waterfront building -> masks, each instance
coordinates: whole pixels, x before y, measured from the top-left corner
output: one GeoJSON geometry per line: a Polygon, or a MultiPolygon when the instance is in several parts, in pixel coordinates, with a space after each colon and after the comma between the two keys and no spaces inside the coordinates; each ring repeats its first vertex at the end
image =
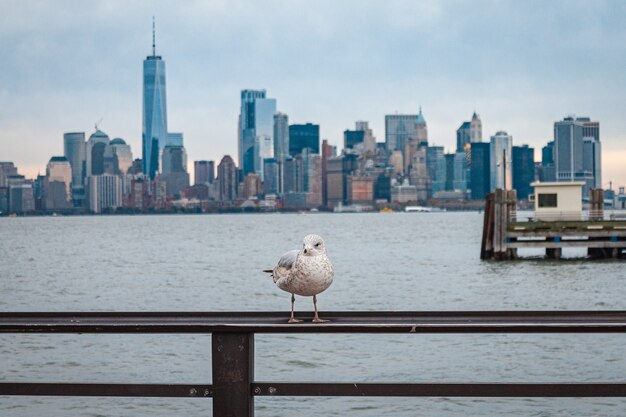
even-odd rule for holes
{"type": "Polygon", "coordinates": [[[0,214],[4,214],[8,212],[8,207],[9,209],[8,203],[9,189],[6,187],[0,187],[0,214]]]}
{"type": "Polygon", "coordinates": [[[376,178],[374,186],[374,196],[375,200],[383,200],[389,202],[391,199],[391,179],[392,171],[387,169],[381,173],[376,178]]]}
{"type": "Polygon", "coordinates": [[[334,207],[341,203],[343,203],[344,199],[343,165],[343,156],[337,156],[335,157],[330,157],[327,162],[326,187],[327,193],[326,200],[327,198],[326,205],[329,207],[334,207]]]}
{"type": "Polygon", "coordinates": [[[18,171],[16,167],[13,162],[0,162],[0,187],[8,187],[8,178],[11,176],[18,175],[18,171]]]}
{"type": "Polygon", "coordinates": [[[166,95],[166,73],[165,62],[162,57],[156,55],[154,20],[153,23],[153,32],[152,55],[147,57],[143,62],[143,101],[142,154],[144,173],[150,179],[154,178],[160,170],[160,160],[162,152],[167,143],[168,133],[166,95]]]}
{"type": "Polygon", "coordinates": [[[418,115],[385,115],[385,138],[387,149],[390,151],[398,150],[403,153],[403,157],[407,159],[408,155],[404,155],[407,140],[416,139],[420,144],[427,145],[428,138],[427,135],[427,126],[420,107],[420,111],[418,115]]]}
{"type": "Polygon", "coordinates": [[[122,196],[122,186],[121,179],[118,175],[105,174],[100,175],[95,175],[87,177],[87,190],[88,208],[95,213],[100,213],[107,209],[114,209],[122,206],[123,201],[122,196]]]}
{"type": "Polygon", "coordinates": [[[298,170],[297,163],[296,159],[288,155],[283,162],[284,166],[283,171],[283,188],[282,193],[296,192],[296,173],[298,170]]]}
{"type": "Polygon", "coordinates": [[[63,156],[54,156],[49,161],[46,168],[46,176],[44,182],[44,192],[45,200],[44,204],[46,209],[66,209],[71,207],[72,196],[71,191],[71,185],[73,176],[70,162],[63,156]]]}
{"type": "Polygon", "coordinates": [[[258,196],[261,192],[261,179],[257,174],[253,173],[249,173],[244,177],[243,184],[243,191],[241,196],[246,199],[258,196]]]}
{"type": "Polygon", "coordinates": [[[426,201],[430,197],[431,187],[430,176],[429,178],[426,162],[426,147],[420,146],[412,155],[412,160],[410,168],[409,183],[416,187],[417,201],[426,201]]]}
{"type": "Polygon", "coordinates": [[[219,185],[219,200],[223,202],[232,202],[237,198],[238,182],[238,175],[237,168],[231,156],[229,155],[225,155],[218,166],[218,174],[217,181],[219,185]]]}
{"type": "Polygon", "coordinates": [[[394,175],[400,175],[404,173],[404,161],[403,152],[402,152],[398,150],[394,150],[391,154],[390,158],[389,159],[389,163],[393,168],[394,175]]]}
{"type": "Polygon", "coordinates": [[[430,196],[437,192],[445,190],[446,174],[446,164],[444,154],[444,148],[441,146],[428,146],[426,149],[426,163],[431,185],[431,191],[430,196]]]}
{"type": "Polygon", "coordinates": [[[531,184],[535,181],[535,173],[534,148],[530,148],[527,144],[520,146],[513,146],[512,151],[512,170],[513,187],[517,192],[517,198],[521,200],[527,200],[533,192],[531,184]]]}
{"type": "Polygon", "coordinates": [[[322,159],[321,155],[311,153],[308,148],[305,148],[302,153],[303,175],[303,191],[307,193],[307,207],[312,208],[316,208],[322,206],[322,159]]]}
{"type": "Polygon", "coordinates": [[[133,158],[131,148],[122,138],[115,138],[109,142],[108,146],[105,150],[105,164],[108,165],[110,164],[110,168],[105,167],[105,172],[117,175],[126,175],[129,171],[133,163],[133,158]]]}
{"type": "Polygon", "coordinates": [[[107,134],[100,130],[96,127],[96,131],[91,135],[86,144],[85,155],[86,153],[86,176],[101,175],[105,173],[105,152],[110,140],[107,134]]]}
{"type": "Polygon", "coordinates": [[[214,165],[214,161],[206,160],[201,160],[199,161],[194,161],[194,184],[198,185],[199,184],[213,183],[214,179],[215,172],[214,165]]]}
{"type": "Polygon", "coordinates": [[[444,155],[445,165],[445,191],[454,191],[454,182],[455,160],[455,154],[452,153],[444,155]]]}
{"type": "Polygon", "coordinates": [[[364,152],[370,152],[374,153],[376,150],[376,139],[373,134],[372,129],[369,128],[369,121],[357,121],[355,124],[355,130],[364,132],[363,144],[364,144],[364,152]]]}
{"type": "Polygon", "coordinates": [[[355,204],[372,205],[374,198],[374,178],[369,176],[357,175],[349,175],[346,182],[347,188],[347,204],[351,205],[355,204]]]}
{"type": "Polygon", "coordinates": [[[320,154],[320,142],[319,125],[310,123],[304,124],[294,124],[289,126],[289,153],[294,157],[303,152],[304,149],[310,149],[311,154],[320,154]]]}
{"type": "Polygon", "coordinates": [[[274,116],[276,113],[276,99],[272,99],[266,98],[266,90],[242,90],[240,95],[241,103],[239,119],[239,128],[238,133],[239,141],[239,165],[242,170],[243,175],[253,172],[261,176],[263,167],[262,160],[268,157],[273,157],[274,147],[274,116]],[[263,146],[263,149],[257,149],[258,146],[263,146]]]}
{"type": "Polygon", "coordinates": [[[71,185],[74,187],[84,187],[84,180],[86,173],[85,135],[85,132],[68,132],[63,134],[64,152],[64,156],[70,163],[72,174],[72,178],[71,185]]]}
{"type": "Polygon", "coordinates": [[[601,188],[601,168],[599,126],[599,122],[593,122],[587,117],[577,118],[570,116],[554,123],[554,154],[555,176],[557,181],[584,181],[583,196],[587,195],[590,188],[601,188]]]}
{"type": "Polygon", "coordinates": [[[280,112],[274,114],[274,156],[279,164],[289,155],[289,128],[288,115],[280,112]]]}
{"type": "Polygon", "coordinates": [[[454,153],[454,165],[453,190],[458,191],[464,194],[468,191],[468,183],[470,175],[469,169],[470,170],[468,162],[466,153],[463,151],[454,153]]]}
{"type": "Polygon", "coordinates": [[[264,171],[263,188],[263,194],[267,195],[272,194],[279,194],[279,166],[276,158],[269,158],[264,160],[264,166],[263,173],[264,171]]]}
{"type": "Polygon", "coordinates": [[[556,175],[554,161],[554,141],[549,141],[542,149],[541,173],[540,182],[552,182],[556,181],[556,175]]]}
{"type": "Polygon", "coordinates": [[[470,177],[471,199],[482,200],[491,190],[491,161],[490,157],[491,147],[490,143],[475,142],[471,144],[471,156],[470,177]]]}
{"type": "Polygon", "coordinates": [[[322,162],[321,160],[322,165],[321,170],[322,168],[322,205],[326,207],[328,204],[328,160],[334,156],[334,149],[325,138],[322,143],[322,162]]]}
{"type": "Polygon", "coordinates": [[[32,183],[24,180],[23,176],[14,175],[12,179],[9,179],[8,190],[8,199],[7,204],[9,213],[22,214],[28,213],[35,210],[35,203],[34,192],[32,183]],[[16,177],[23,177],[20,179],[14,177],[16,177]]]}
{"type": "Polygon", "coordinates": [[[391,185],[391,202],[396,203],[404,204],[412,202],[417,202],[418,200],[417,188],[413,185],[408,184],[408,181],[406,181],[401,184],[391,185]]]}
{"type": "Polygon", "coordinates": [[[499,131],[493,136],[491,136],[490,145],[490,178],[491,192],[498,188],[507,190],[512,189],[513,185],[512,180],[512,136],[508,135],[505,131],[499,131]]]}
{"type": "Polygon", "coordinates": [[[165,182],[167,195],[179,195],[181,190],[189,186],[189,175],[187,171],[187,155],[184,146],[178,145],[166,145],[163,151],[162,160],[162,169],[161,180],[165,182]]]}

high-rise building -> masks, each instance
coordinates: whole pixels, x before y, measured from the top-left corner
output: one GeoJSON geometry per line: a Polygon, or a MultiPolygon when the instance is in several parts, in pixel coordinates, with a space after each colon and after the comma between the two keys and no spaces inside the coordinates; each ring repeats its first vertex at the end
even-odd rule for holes
{"type": "Polygon", "coordinates": [[[183,133],[179,132],[168,132],[167,134],[167,138],[165,146],[183,146],[183,133]]]}
{"type": "Polygon", "coordinates": [[[417,200],[422,201],[426,201],[430,197],[431,187],[431,183],[427,168],[426,155],[426,146],[421,146],[411,155],[410,176],[410,185],[416,186],[417,200]]]}
{"type": "Polygon", "coordinates": [[[217,169],[218,173],[217,181],[219,186],[219,200],[225,202],[232,202],[237,198],[238,178],[237,168],[231,156],[229,155],[225,155],[220,162],[217,169]]]}
{"type": "Polygon", "coordinates": [[[554,161],[554,141],[549,141],[542,149],[541,174],[540,181],[547,182],[556,181],[556,177],[554,161]]]}
{"type": "Polygon", "coordinates": [[[587,117],[576,118],[572,115],[554,123],[554,156],[556,181],[584,181],[583,196],[587,196],[589,188],[596,187],[601,187],[601,165],[599,131],[599,122],[593,122],[587,117]]]}
{"type": "Polygon", "coordinates": [[[363,139],[364,147],[364,151],[367,152],[372,152],[372,153],[376,151],[376,139],[373,134],[372,129],[370,129],[368,121],[357,121],[355,124],[355,130],[364,132],[364,141],[363,139]]]}
{"type": "Polygon", "coordinates": [[[474,111],[471,121],[467,121],[463,122],[461,126],[457,130],[457,145],[456,152],[463,152],[469,144],[473,143],[482,142],[482,123],[480,117],[474,111]]]}
{"type": "Polygon", "coordinates": [[[262,176],[263,164],[263,159],[273,157],[274,147],[274,116],[276,113],[276,99],[267,99],[265,90],[241,90],[241,105],[239,119],[239,128],[238,132],[239,140],[239,165],[242,170],[243,175],[253,172],[262,176]]]}
{"type": "Polygon", "coordinates": [[[243,190],[242,197],[245,198],[255,197],[261,193],[261,180],[257,174],[253,173],[249,173],[244,177],[243,182],[243,190]]]}
{"type": "Polygon", "coordinates": [[[189,175],[187,172],[187,155],[184,146],[176,145],[166,145],[163,151],[162,160],[162,172],[161,176],[166,185],[166,191],[168,195],[179,195],[181,190],[189,186],[189,175]]]}
{"type": "Polygon", "coordinates": [[[478,114],[474,111],[470,125],[470,139],[471,143],[482,142],[482,123],[480,118],[478,114]]]}
{"type": "Polygon", "coordinates": [[[105,174],[105,155],[106,149],[109,144],[110,140],[108,135],[97,128],[96,131],[91,135],[86,144],[85,152],[86,154],[86,169],[85,176],[100,175],[105,174]]]}
{"type": "Polygon", "coordinates": [[[320,148],[320,144],[319,125],[310,123],[304,124],[295,124],[289,126],[289,151],[290,155],[295,156],[303,152],[304,149],[310,149],[310,153],[319,154],[320,148]]]}
{"type": "Polygon", "coordinates": [[[404,154],[407,141],[412,139],[417,140],[420,144],[427,145],[428,138],[427,135],[427,126],[420,107],[420,111],[418,115],[385,115],[385,136],[387,149],[390,151],[398,150],[403,153],[405,160],[408,156],[404,154]]]}
{"type": "Polygon", "coordinates": [[[279,172],[277,160],[276,158],[268,158],[264,160],[264,171],[263,190],[263,194],[267,195],[272,194],[278,194],[279,190],[279,172]]]}
{"type": "Polygon", "coordinates": [[[214,161],[201,160],[199,161],[194,161],[194,184],[198,185],[199,184],[213,183],[214,179],[215,172],[214,165],[214,161]]]}
{"type": "Polygon", "coordinates": [[[282,162],[289,154],[289,130],[288,115],[279,112],[274,115],[274,156],[278,163],[282,162]]]}
{"type": "Polygon", "coordinates": [[[490,145],[490,162],[491,180],[490,178],[491,191],[499,188],[509,190],[513,188],[512,177],[512,136],[508,135],[505,131],[499,131],[493,136],[491,136],[490,145]]]}
{"type": "Polygon", "coordinates": [[[430,146],[426,148],[426,156],[428,173],[431,183],[431,195],[441,191],[445,191],[446,173],[446,164],[444,154],[444,148],[441,146],[430,146]]]}
{"type": "Polygon", "coordinates": [[[18,214],[28,213],[35,210],[35,202],[33,186],[32,182],[25,181],[22,175],[22,179],[14,178],[19,176],[15,174],[13,181],[9,180],[8,189],[8,212],[18,214]]]}
{"type": "Polygon", "coordinates": [[[328,140],[324,139],[322,142],[322,148],[321,152],[322,156],[321,166],[322,178],[322,205],[326,207],[328,204],[328,162],[330,158],[334,156],[333,153],[333,146],[328,143],[328,140]]]}
{"type": "Polygon", "coordinates": [[[475,142],[470,144],[471,148],[470,181],[471,195],[471,199],[482,200],[491,190],[491,173],[490,150],[491,146],[490,143],[475,142]]]}
{"type": "Polygon", "coordinates": [[[95,213],[100,213],[107,209],[114,209],[122,206],[122,182],[120,177],[116,175],[106,174],[101,175],[95,175],[87,177],[87,186],[88,208],[95,213]]]}
{"type": "Polygon", "coordinates": [[[0,188],[7,187],[8,185],[8,180],[9,176],[19,175],[16,167],[13,162],[0,162],[0,188]]]}
{"type": "Polygon", "coordinates": [[[86,169],[85,165],[86,161],[85,146],[85,132],[68,132],[64,134],[64,155],[71,165],[72,175],[72,186],[84,186],[84,180],[86,173],[86,169]]]}
{"type": "Polygon", "coordinates": [[[520,146],[513,146],[512,151],[513,187],[517,192],[517,198],[521,200],[525,200],[529,198],[529,195],[533,194],[533,189],[530,184],[535,181],[535,173],[534,148],[530,148],[527,144],[520,146]]]}
{"type": "Polygon", "coordinates": [[[117,175],[126,175],[130,169],[133,163],[133,158],[130,146],[121,138],[115,138],[109,142],[109,144],[105,152],[105,164],[108,160],[112,167],[108,169],[105,168],[105,172],[117,175]]]}
{"type": "Polygon", "coordinates": [[[64,156],[54,156],[49,161],[46,168],[46,175],[44,184],[45,206],[48,209],[65,209],[71,206],[72,197],[71,193],[72,171],[70,163],[64,156]]]}
{"type": "Polygon", "coordinates": [[[153,23],[153,31],[152,56],[147,56],[143,63],[143,117],[142,140],[143,162],[144,174],[151,179],[159,172],[161,154],[167,143],[168,134],[167,119],[166,92],[166,73],[165,62],[161,57],[156,55],[154,20],[153,23]]]}
{"type": "Polygon", "coordinates": [[[344,149],[354,149],[359,146],[364,147],[365,132],[361,130],[344,130],[344,149]]]}
{"type": "Polygon", "coordinates": [[[455,191],[459,191],[463,193],[466,193],[470,176],[470,168],[467,159],[466,154],[463,150],[462,152],[456,152],[454,155],[454,171],[453,188],[455,191]]]}

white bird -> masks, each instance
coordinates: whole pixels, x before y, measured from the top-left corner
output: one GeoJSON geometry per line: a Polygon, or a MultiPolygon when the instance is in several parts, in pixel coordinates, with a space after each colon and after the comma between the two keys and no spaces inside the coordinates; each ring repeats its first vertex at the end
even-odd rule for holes
{"type": "Polygon", "coordinates": [[[280,258],[276,267],[270,270],[263,271],[271,274],[275,284],[281,289],[292,294],[291,299],[291,315],[289,323],[295,323],[303,321],[294,317],[295,294],[302,296],[313,296],[314,312],[313,323],[321,323],[329,321],[318,318],[317,301],[316,295],[326,290],[332,283],[334,275],[332,265],[326,253],[326,248],[323,240],[320,236],[312,234],[304,236],[302,250],[293,250],[286,253],[280,258]]]}

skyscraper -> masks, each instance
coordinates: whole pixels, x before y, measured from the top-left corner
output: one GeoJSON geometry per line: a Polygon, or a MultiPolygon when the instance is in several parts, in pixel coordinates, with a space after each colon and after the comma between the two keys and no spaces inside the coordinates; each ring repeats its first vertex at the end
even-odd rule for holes
{"type": "Polygon", "coordinates": [[[407,141],[412,140],[417,140],[420,146],[427,145],[427,126],[420,107],[419,115],[385,115],[385,136],[387,149],[390,151],[398,150],[402,153],[405,160],[411,156],[404,154],[407,141]]]}
{"type": "Polygon", "coordinates": [[[482,142],[482,123],[480,117],[475,111],[472,116],[472,119],[470,123],[470,139],[471,143],[482,142]]]}
{"type": "Polygon", "coordinates": [[[155,29],[153,20],[153,32],[152,55],[147,57],[143,62],[143,130],[142,136],[143,164],[144,174],[152,179],[159,171],[159,164],[162,151],[166,144],[168,135],[167,123],[166,90],[165,62],[161,57],[156,55],[155,38],[155,29]]]}
{"type": "Polygon", "coordinates": [[[530,148],[527,144],[520,146],[513,146],[512,151],[513,187],[517,192],[517,198],[521,200],[526,200],[533,190],[530,184],[535,180],[534,148],[530,148]]]}
{"type": "Polygon", "coordinates": [[[471,159],[470,176],[471,198],[474,199],[484,199],[487,193],[491,192],[491,180],[490,143],[473,142],[475,143],[471,143],[471,159]]]}
{"type": "Polygon", "coordinates": [[[499,131],[493,136],[491,136],[490,147],[490,164],[491,178],[490,183],[492,191],[498,188],[509,190],[513,188],[512,179],[512,136],[508,135],[505,131],[499,131]]]}
{"type": "Polygon", "coordinates": [[[84,186],[84,180],[86,167],[84,166],[85,162],[85,132],[69,132],[64,134],[64,155],[71,165],[72,175],[72,186],[84,186]]]}
{"type": "Polygon", "coordinates": [[[230,155],[225,155],[218,166],[218,175],[217,179],[219,188],[219,200],[225,202],[232,202],[237,198],[238,180],[237,169],[230,155]]]}
{"type": "Polygon", "coordinates": [[[456,152],[463,152],[467,144],[473,143],[482,142],[482,123],[480,117],[474,111],[471,121],[467,121],[463,122],[461,126],[457,130],[457,147],[456,152]]]}
{"type": "Polygon", "coordinates": [[[310,123],[304,124],[295,124],[289,126],[289,153],[294,157],[303,152],[304,149],[308,148],[312,154],[319,154],[320,148],[320,144],[319,125],[310,123]]]}
{"type": "Polygon", "coordinates": [[[601,187],[601,167],[599,129],[599,122],[593,122],[587,117],[576,118],[572,115],[554,123],[554,149],[555,175],[557,181],[584,181],[583,196],[587,195],[589,188],[596,187],[601,187]]]}
{"type": "Polygon", "coordinates": [[[181,190],[189,186],[189,175],[187,172],[187,155],[184,146],[176,145],[166,145],[163,151],[162,160],[162,178],[166,184],[166,191],[168,195],[179,195],[181,190]]]}
{"type": "Polygon", "coordinates": [[[105,152],[110,140],[108,135],[101,130],[97,129],[90,137],[86,144],[85,152],[86,156],[86,169],[85,176],[100,175],[105,173],[105,152]]]}
{"type": "Polygon", "coordinates": [[[274,115],[274,156],[279,164],[281,163],[289,153],[289,132],[288,115],[280,112],[274,115]]]}
{"type": "Polygon", "coordinates": [[[241,103],[238,134],[239,138],[239,165],[243,172],[244,176],[250,173],[256,173],[261,176],[263,171],[263,159],[273,157],[274,149],[274,115],[276,112],[276,99],[267,99],[265,90],[241,90],[241,103]]]}
{"type": "Polygon", "coordinates": [[[213,183],[214,179],[214,161],[200,160],[202,161],[194,161],[194,184],[200,184],[213,183]]]}

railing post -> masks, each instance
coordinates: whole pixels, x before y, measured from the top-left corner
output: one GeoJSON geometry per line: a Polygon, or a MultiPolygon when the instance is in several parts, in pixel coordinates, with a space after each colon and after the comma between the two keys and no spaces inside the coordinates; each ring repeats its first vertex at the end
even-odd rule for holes
{"type": "Polygon", "coordinates": [[[213,396],[213,415],[221,417],[254,417],[254,403],[251,391],[251,385],[254,379],[254,333],[212,333],[212,374],[213,396]]]}

